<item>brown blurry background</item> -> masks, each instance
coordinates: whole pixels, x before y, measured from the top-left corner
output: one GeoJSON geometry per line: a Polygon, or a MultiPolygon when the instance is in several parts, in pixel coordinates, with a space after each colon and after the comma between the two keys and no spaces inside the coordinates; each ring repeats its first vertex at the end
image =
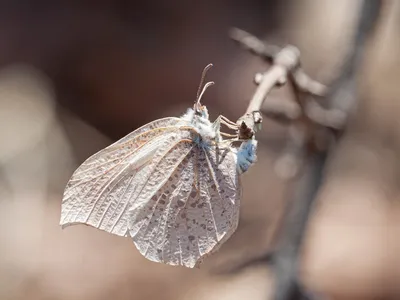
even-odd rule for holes
{"type": "MultiPolygon", "coordinates": [[[[301,49],[303,68],[313,77],[328,84],[338,73],[356,22],[360,1],[312,1],[208,0],[191,2],[178,0],[136,1],[2,1],[0,9],[0,299],[86,299],[271,299],[273,272],[264,265],[254,266],[234,274],[221,274],[220,270],[228,269],[268,251],[272,234],[285,206],[287,185],[274,174],[273,165],[285,145],[286,128],[266,119],[259,135],[259,161],[243,178],[244,192],[239,229],[218,253],[207,259],[201,269],[192,270],[166,266],[148,261],[139,254],[131,241],[84,226],[74,226],[62,231],[58,224],[63,188],[76,167],[93,153],[145,123],[157,118],[182,114],[194,101],[202,69],[211,61],[214,65],[208,76],[217,84],[208,90],[203,102],[208,106],[212,119],[221,113],[234,120],[242,114],[255,88],[252,82],[254,72],[266,70],[264,64],[235,45],[228,37],[229,27],[238,26],[277,44],[293,43],[301,49]]],[[[310,224],[303,253],[301,276],[308,289],[335,299],[395,299],[400,297],[400,289],[396,285],[400,276],[400,206],[398,201],[400,177],[400,98],[399,73],[400,61],[400,2],[387,1],[376,33],[370,41],[359,78],[359,107],[346,134],[330,159],[326,179],[310,224]]],[[[271,93],[271,98],[283,99],[291,96],[284,89],[271,93]]]]}

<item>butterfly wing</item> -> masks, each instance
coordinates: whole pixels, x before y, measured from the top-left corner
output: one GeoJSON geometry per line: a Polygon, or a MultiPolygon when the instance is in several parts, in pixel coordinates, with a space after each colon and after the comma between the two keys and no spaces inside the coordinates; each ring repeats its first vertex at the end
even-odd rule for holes
{"type": "Polygon", "coordinates": [[[166,264],[193,267],[207,255],[216,250],[237,228],[240,194],[240,185],[236,165],[236,154],[228,149],[210,148],[206,149],[193,142],[194,136],[199,134],[193,130],[179,125],[185,125],[180,118],[168,118],[150,123],[146,125],[92,156],[77,169],[68,183],[64,194],[60,225],[66,226],[78,223],[83,223],[122,236],[131,236],[140,252],[148,259],[166,264]]]}
{"type": "Polygon", "coordinates": [[[236,165],[236,155],[229,149],[221,149],[217,148],[207,149],[188,143],[183,150],[172,152],[164,160],[149,178],[149,184],[132,207],[130,233],[136,246],[143,255],[152,261],[161,262],[172,265],[182,265],[188,267],[193,267],[200,262],[202,258],[213,251],[235,231],[238,223],[238,218],[240,195],[240,185],[236,165]],[[168,163],[171,159],[178,162],[174,164],[168,163]]]}
{"type": "Polygon", "coordinates": [[[118,164],[122,160],[126,159],[127,156],[131,155],[141,146],[152,139],[162,134],[166,130],[164,129],[170,130],[179,125],[183,121],[179,118],[163,118],[149,123],[137,129],[114,143],[94,154],[85,161],[75,172],[73,176],[77,177],[78,174],[85,175],[89,178],[95,174],[106,170],[118,164]]]}
{"type": "Polygon", "coordinates": [[[64,192],[60,224],[64,227],[78,223],[84,223],[115,234],[123,236],[127,234],[127,213],[135,194],[143,181],[143,176],[149,172],[149,168],[154,167],[150,162],[155,154],[166,150],[175,139],[179,138],[177,126],[182,122],[179,118],[165,118],[150,123],[138,129],[87,159],[73,174],[64,192]]]}
{"type": "Polygon", "coordinates": [[[212,182],[210,187],[209,187],[211,199],[218,199],[220,204],[220,205],[213,209],[218,214],[219,211],[220,229],[223,233],[223,235],[210,251],[208,255],[213,253],[218,250],[221,245],[234,233],[238,226],[239,218],[240,200],[242,196],[242,189],[241,182],[237,166],[237,155],[230,147],[226,148],[221,148],[215,147],[206,152],[207,164],[210,175],[204,174],[204,178],[212,182]]]}

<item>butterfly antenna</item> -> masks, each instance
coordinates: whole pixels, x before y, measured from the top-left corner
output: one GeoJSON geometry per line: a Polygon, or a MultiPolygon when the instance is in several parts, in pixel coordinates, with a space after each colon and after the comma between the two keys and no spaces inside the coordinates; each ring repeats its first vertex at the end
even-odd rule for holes
{"type": "Polygon", "coordinates": [[[203,95],[207,89],[209,87],[215,84],[214,83],[212,80],[211,82],[207,82],[204,86],[199,96],[198,96],[196,104],[199,105],[200,105],[200,101],[203,95]]]}
{"type": "Polygon", "coordinates": [[[201,98],[201,96],[204,92],[207,85],[202,88],[205,77],[207,72],[213,65],[213,64],[209,63],[204,69],[202,73],[200,83],[198,89],[196,99],[197,104],[201,98]]]}

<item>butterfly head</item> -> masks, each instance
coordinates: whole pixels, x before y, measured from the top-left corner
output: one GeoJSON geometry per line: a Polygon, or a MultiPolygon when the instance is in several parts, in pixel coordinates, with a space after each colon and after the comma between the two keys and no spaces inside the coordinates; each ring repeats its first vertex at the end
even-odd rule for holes
{"type": "Polygon", "coordinates": [[[208,64],[203,71],[196,99],[194,104],[193,109],[188,109],[187,113],[181,117],[185,121],[189,123],[189,125],[193,126],[199,134],[201,138],[200,140],[194,140],[195,143],[203,147],[204,146],[210,145],[214,142],[217,137],[219,133],[219,129],[214,128],[209,120],[209,115],[207,107],[201,104],[201,99],[207,88],[214,84],[214,82],[208,82],[202,87],[203,83],[207,70],[211,68],[213,64],[208,64]]]}
{"type": "Polygon", "coordinates": [[[204,118],[208,120],[209,118],[208,109],[203,105],[196,105],[199,103],[196,103],[193,108],[195,115],[199,116],[200,117],[204,118]]]}

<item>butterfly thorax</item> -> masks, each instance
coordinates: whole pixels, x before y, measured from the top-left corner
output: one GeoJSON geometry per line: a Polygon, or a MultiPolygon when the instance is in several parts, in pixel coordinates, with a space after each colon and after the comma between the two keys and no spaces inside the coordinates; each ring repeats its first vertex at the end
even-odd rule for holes
{"type": "Polygon", "coordinates": [[[218,131],[209,120],[209,117],[207,109],[204,105],[199,109],[188,109],[187,113],[181,117],[185,121],[186,121],[188,125],[193,127],[198,134],[198,135],[193,138],[193,142],[197,144],[202,147],[209,147],[216,144],[220,137],[220,135],[218,131]]]}

